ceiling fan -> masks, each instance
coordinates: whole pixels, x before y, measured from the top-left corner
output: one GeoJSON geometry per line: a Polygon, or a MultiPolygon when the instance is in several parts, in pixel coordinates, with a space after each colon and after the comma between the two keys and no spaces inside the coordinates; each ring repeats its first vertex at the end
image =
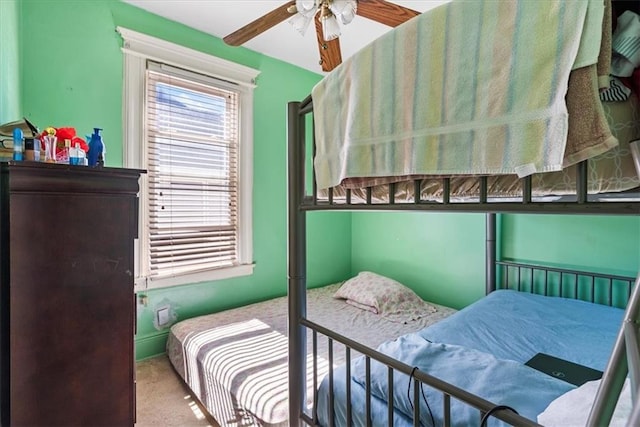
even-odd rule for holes
{"type": "Polygon", "coordinates": [[[339,39],[340,31],[340,23],[347,24],[357,15],[364,17],[389,26],[395,27],[420,14],[420,12],[383,0],[292,0],[273,10],[223,38],[224,42],[232,46],[239,46],[288,18],[296,30],[303,33],[313,20],[315,25],[320,56],[320,63],[323,71],[331,71],[342,62],[339,39]]]}

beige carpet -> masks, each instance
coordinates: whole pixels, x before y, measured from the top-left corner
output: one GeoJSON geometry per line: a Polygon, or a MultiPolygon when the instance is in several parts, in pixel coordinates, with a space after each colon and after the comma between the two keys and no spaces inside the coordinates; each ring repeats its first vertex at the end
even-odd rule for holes
{"type": "Polygon", "coordinates": [[[217,423],[212,419],[192,396],[190,391],[175,372],[166,356],[161,356],[144,360],[136,364],[137,394],[136,398],[137,416],[137,426],[152,426],[156,427],[165,426],[206,426],[219,427],[217,423]]]}

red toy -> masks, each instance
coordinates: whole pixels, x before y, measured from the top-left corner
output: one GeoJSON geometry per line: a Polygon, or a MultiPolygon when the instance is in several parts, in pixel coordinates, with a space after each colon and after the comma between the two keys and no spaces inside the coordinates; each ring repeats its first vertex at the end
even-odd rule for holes
{"type": "Polygon", "coordinates": [[[62,127],[58,128],[48,127],[40,134],[41,145],[41,149],[44,150],[44,146],[43,137],[52,134],[56,136],[56,153],[58,160],[66,154],[65,149],[65,140],[71,140],[71,147],[75,147],[78,143],[80,148],[86,152],[88,152],[89,147],[85,140],[77,136],[75,128],[71,127],[62,127]]]}

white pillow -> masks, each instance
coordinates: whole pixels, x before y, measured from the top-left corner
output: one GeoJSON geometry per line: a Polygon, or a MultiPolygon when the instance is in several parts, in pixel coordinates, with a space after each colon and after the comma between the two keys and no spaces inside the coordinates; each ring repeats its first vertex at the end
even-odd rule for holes
{"type": "MultiPolygon", "coordinates": [[[[587,383],[560,396],[550,403],[546,409],[537,418],[537,422],[547,427],[581,427],[585,426],[601,380],[596,380],[587,382],[587,383]]],[[[608,427],[622,427],[626,426],[627,420],[631,413],[632,408],[630,386],[628,378],[624,384],[610,423],[608,427]]]]}
{"type": "Polygon", "coordinates": [[[345,299],[347,303],[359,308],[373,312],[382,316],[391,321],[405,323],[418,319],[428,314],[436,312],[436,308],[423,300],[409,288],[394,280],[374,273],[365,271],[346,281],[342,285],[334,295],[335,298],[345,299]]]}

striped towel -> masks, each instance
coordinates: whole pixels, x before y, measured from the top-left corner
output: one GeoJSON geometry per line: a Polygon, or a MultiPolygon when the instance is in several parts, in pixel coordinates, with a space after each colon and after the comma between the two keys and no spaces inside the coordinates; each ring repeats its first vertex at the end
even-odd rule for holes
{"type": "Polygon", "coordinates": [[[534,173],[561,170],[567,137],[568,119],[564,100],[570,71],[578,62],[580,66],[596,63],[598,56],[602,26],[602,0],[549,0],[475,1],[456,0],[427,12],[390,31],[347,60],[315,86],[312,92],[317,146],[315,163],[318,188],[329,188],[350,177],[371,177],[425,174],[516,174],[524,176],[534,173]],[[580,43],[587,34],[592,43],[580,43]]]}

